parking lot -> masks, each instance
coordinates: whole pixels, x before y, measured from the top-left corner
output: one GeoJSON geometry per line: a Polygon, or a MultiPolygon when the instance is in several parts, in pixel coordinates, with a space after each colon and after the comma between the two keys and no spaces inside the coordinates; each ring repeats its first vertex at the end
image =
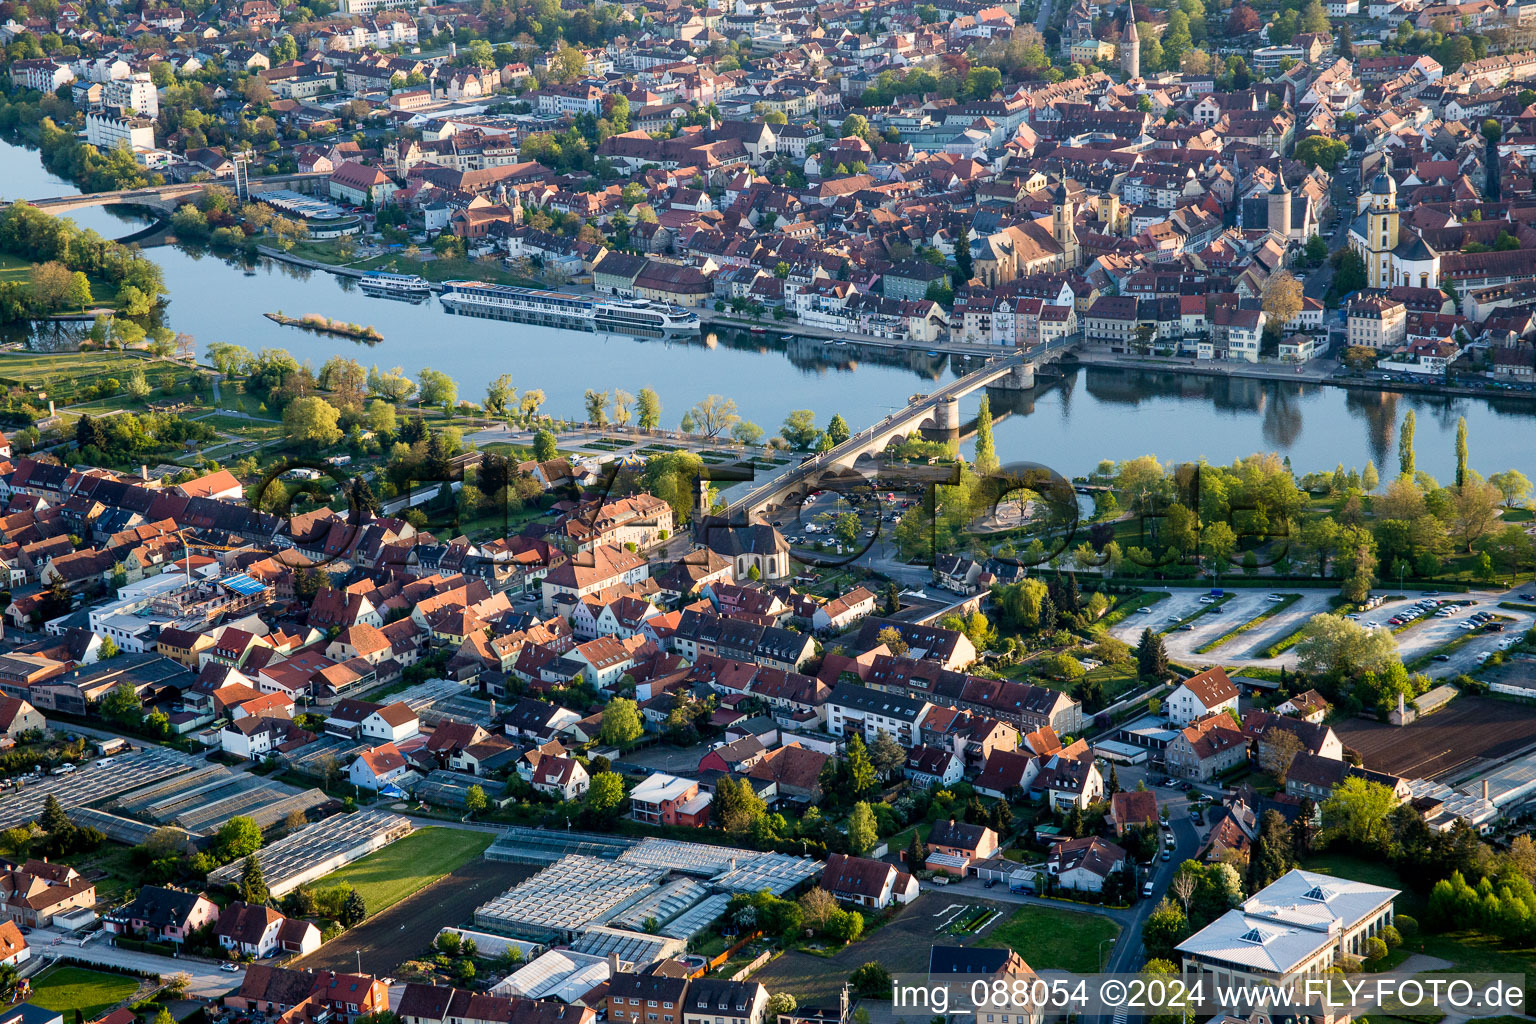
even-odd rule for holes
{"type": "MultiPolygon", "coordinates": [[[[1298,590],[1299,600],[1216,648],[1203,652],[1199,649],[1276,606],[1270,595],[1288,593],[1281,583],[1273,591],[1256,588],[1227,591],[1231,596],[1217,607],[1201,602],[1209,593],[1208,588],[1172,589],[1170,597],[1129,616],[1110,630],[1114,636],[1134,645],[1146,627],[1165,634],[1165,645],[1172,660],[1196,666],[1220,663],[1233,668],[1248,665],[1295,668],[1298,659],[1294,646],[1273,658],[1263,658],[1261,651],[1299,630],[1313,615],[1331,611],[1334,591],[1319,589],[1298,590]],[[1179,629],[1174,625],[1205,609],[1204,614],[1179,629]]],[[[1395,636],[1405,663],[1428,655],[1473,631],[1473,637],[1423,668],[1429,676],[1444,677],[1473,672],[1490,653],[1509,647],[1523,637],[1536,620],[1531,612],[1497,607],[1503,601],[1525,602],[1517,590],[1499,594],[1480,593],[1432,595],[1441,604],[1441,618],[1431,611],[1408,624],[1395,636]],[[1464,625],[1475,615],[1492,615],[1473,630],[1464,625]],[[1492,622],[1504,626],[1499,632],[1487,629],[1492,622]]],[[[1391,618],[1415,612],[1415,604],[1431,595],[1414,594],[1353,616],[1360,624],[1392,629],[1391,618]]]]}

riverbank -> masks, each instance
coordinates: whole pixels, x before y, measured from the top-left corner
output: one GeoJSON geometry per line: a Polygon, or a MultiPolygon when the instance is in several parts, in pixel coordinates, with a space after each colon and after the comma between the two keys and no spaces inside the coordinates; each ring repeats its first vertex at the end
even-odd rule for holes
{"type": "Polygon", "coordinates": [[[1421,382],[1373,379],[1369,374],[1357,376],[1340,376],[1339,365],[1335,360],[1318,360],[1298,366],[1219,362],[1186,358],[1169,358],[1134,356],[1080,349],[1065,357],[1085,367],[1131,371],[1162,371],[1203,377],[1249,379],[1291,383],[1309,383],[1372,392],[1398,392],[1425,396],[1482,398],[1509,397],[1536,403],[1536,392],[1504,388],[1492,382],[1480,386],[1432,381],[1421,382]]]}

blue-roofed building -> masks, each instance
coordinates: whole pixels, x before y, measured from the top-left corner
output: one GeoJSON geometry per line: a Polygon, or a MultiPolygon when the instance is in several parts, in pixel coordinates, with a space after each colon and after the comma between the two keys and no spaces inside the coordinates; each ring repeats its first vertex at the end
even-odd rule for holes
{"type": "Polygon", "coordinates": [[[268,589],[268,585],[257,580],[245,573],[239,573],[224,578],[218,581],[220,585],[241,596],[252,597],[259,595],[268,589]]]}

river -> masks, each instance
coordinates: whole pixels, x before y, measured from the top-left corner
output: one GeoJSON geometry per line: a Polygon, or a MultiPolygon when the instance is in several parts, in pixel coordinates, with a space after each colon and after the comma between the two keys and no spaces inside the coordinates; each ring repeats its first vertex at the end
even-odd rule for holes
{"type": "MultiPolygon", "coordinates": [[[[462,397],[478,401],[488,380],[508,372],[519,389],[540,388],[548,395],[545,412],[581,419],[585,390],[654,388],[662,399],[664,424],[674,427],[686,409],[710,393],[731,397],[744,417],[773,432],[791,409],[811,408],[822,423],[838,412],[857,430],[965,370],[947,358],[917,353],[891,355],[805,341],[784,345],[772,329],[767,337],[706,334],[692,341],[642,340],[451,316],[434,300],[418,305],[363,296],[351,281],[266,260],[247,270],[194,247],[154,248],[169,290],[166,321],[197,338],[201,355],[217,340],[252,348],[283,347],[317,367],[334,353],[413,373],[426,365],[455,377],[462,397]],[[378,327],[385,339],[373,346],[278,326],[260,315],[267,311],[319,314],[378,327]]],[[[1385,477],[1396,460],[1396,429],[1407,409],[1416,410],[1418,467],[1444,480],[1454,472],[1454,429],[1459,415],[1468,419],[1472,464],[1486,474],[1515,467],[1536,478],[1536,404],[1516,399],[1449,398],[1162,372],[1074,368],[1058,383],[1028,395],[993,394],[994,412],[1008,412],[995,429],[1001,459],[1037,461],[1070,476],[1090,471],[1099,461],[1153,454],[1166,463],[1202,459],[1222,463],[1260,450],[1288,455],[1297,472],[1375,464],[1385,477]]],[[[42,168],[37,152],[0,140],[0,191],[6,198],[60,195],[78,191],[42,168]]],[[[146,222],[119,211],[86,210],[74,219],[109,236],[125,235],[146,222]]],[[[974,415],[975,395],[963,414],[974,415]]]]}

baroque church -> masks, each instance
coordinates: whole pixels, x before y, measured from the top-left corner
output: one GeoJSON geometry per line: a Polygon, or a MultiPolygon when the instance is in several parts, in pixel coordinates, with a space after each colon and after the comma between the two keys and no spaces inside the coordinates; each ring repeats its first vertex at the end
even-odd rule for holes
{"type": "Polygon", "coordinates": [[[1424,288],[1440,288],[1441,255],[1415,231],[1401,228],[1396,199],[1397,186],[1388,159],[1371,181],[1368,190],[1368,204],[1349,227],[1349,245],[1365,262],[1368,288],[1377,289],[1405,286],[1424,288]]]}

